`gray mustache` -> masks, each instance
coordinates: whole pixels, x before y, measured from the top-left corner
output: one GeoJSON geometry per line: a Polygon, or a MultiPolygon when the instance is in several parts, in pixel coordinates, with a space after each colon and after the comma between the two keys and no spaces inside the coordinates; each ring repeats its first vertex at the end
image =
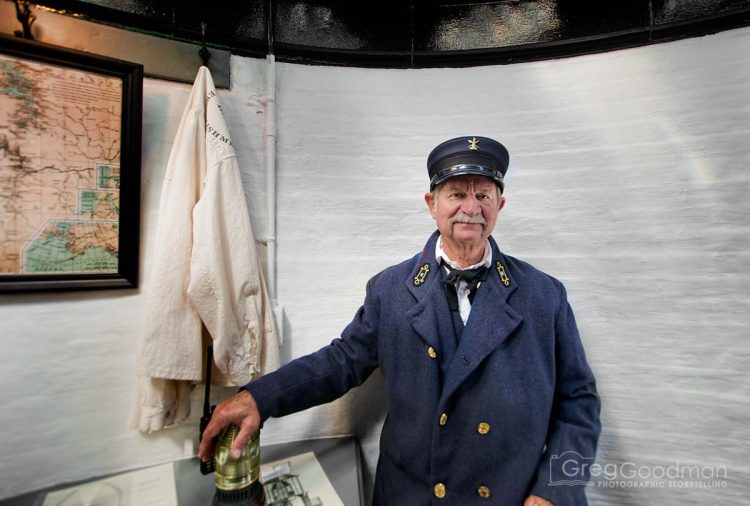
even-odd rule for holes
{"type": "Polygon", "coordinates": [[[481,214],[476,216],[470,216],[460,211],[450,219],[451,224],[459,223],[472,224],[480,224],[484,227],[486,227],[486,221],[481,214]]]}

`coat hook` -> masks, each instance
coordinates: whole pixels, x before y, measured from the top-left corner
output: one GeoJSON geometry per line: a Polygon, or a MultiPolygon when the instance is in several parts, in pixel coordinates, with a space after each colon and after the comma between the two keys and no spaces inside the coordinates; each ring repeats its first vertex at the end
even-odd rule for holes
{"type": "Polygon", "coordinates": [[[211,56],[210,52],[207,47],[206,40],[206,26],[207,26],[206,22],[201,22],[202,42],[202,46],[199,52],[200,58],[201,56],[203,66],[208,66],[208,61],[211,56]]]}
{"type": "Polygon", "coordinates": [[[18,0],[14,0],[17,18],[22,26],[22,30],[15,30],[14,32],[15,36],[24,38],[29,40],[33,40],[33,36],[31,32],[31,27],[36,19],[35,15],[31,13],[28,1],[23,1],[21,7],[21,2],[18,0]]]}

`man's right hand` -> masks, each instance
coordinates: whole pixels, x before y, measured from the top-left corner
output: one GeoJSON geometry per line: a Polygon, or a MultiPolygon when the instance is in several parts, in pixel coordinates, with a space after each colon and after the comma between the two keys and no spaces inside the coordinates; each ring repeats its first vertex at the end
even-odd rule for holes
{"type": "Polygon", "coordinates": [[[209,422],[204,431],[200,442],[198,454],[201,461],[206,462],[212,457],[214,449],[214,440],[224,428],[233,423],[240,427],[240,431],[232,443],[230,454],[233,459],[238,459],[241,455],[242,450],[246,446],[251,435],[258,430],[261,421],[255,400],[248,391],[244,390],[217,405],[209,422]]]}

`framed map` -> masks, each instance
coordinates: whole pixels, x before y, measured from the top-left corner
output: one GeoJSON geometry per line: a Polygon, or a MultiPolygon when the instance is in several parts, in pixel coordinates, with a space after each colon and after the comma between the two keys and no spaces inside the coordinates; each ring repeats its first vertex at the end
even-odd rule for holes
{"type": "Polygon", "coordinates": [[[0,292],[43,290],[137,287],[140,214],[140,166],[143,69],[141,65],[0,35],[0,292]]]}

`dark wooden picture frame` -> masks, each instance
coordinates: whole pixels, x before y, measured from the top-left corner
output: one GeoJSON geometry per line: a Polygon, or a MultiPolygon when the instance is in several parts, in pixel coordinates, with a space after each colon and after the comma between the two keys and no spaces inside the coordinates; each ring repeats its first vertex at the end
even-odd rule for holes
{"type": "Polygon", "coordinates": [[[13,100],[17,110],[0,114],[0,293],[53,290],[69,290],[138,287],[140,217],[140,177],[143,69],[142,65],[0,34],[0,99],[13,100]],[[44,96],[32,79],[20,72],[24,67],[33,79],[55,78],[56,98],[71,96],[72,106],[64,98],[58,103],[50,103],[49,97],[22,101],[23,92],[44,96]],[[80,155],[75,163],[66,161],[58,166],[41,155],[48,151],[67,156],[68,151],[80,155]],[[101,152],[118,162],[89,163],[80,159],[101,152]],[[52,124],[65,133],[57,136],[54,150],[45,145],[52,124]],[[41,119],[33,128],[27,126],[28,118],[47,117],[46,109],[57,115],[54,120],[41,119]],[[119,140],[110,125],[117,125],[116,102],[120,95],[119,140]],[[35,210],[30,224],[20,233],[19,220],[29,221],[27,209],[35,210]],[[23,155],[21,144],[37,149],[36,158],[23,155]],[[64,192],[55,186],[58,180],[76,186],[64,192]],[[87,137],[89,130],[98,138],[81,141],[83,148],[75,145],[80,137],[87,137]],[[69,214],[59,220],[54,217],[56,206],[69,214]],[[114,119],[101,121],[103,134],[98,139],[99,117],[104,116],[114,119]],[[93,188],[79,188],[82,180],[92,182],[93,188]],[[37,226],[32,235],[27,232],[30,226],[37,226]],[[53,255],[53,261],[46,260],[44,254],[53,255]],[[108,102],[113,108],[100,107],[108,102]],[[63,79],[68,74],[76,78],[63,79]]]}

